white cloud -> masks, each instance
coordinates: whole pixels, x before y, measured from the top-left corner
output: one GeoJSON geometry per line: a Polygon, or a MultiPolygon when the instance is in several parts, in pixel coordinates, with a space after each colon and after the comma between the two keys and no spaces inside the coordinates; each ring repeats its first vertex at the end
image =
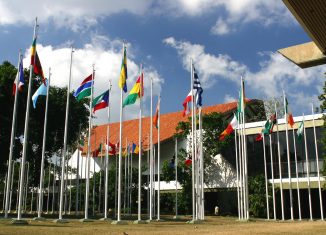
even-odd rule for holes
{"type": "MultiPolygon", "coordinates": [[[[116,42],[102,36],[98,36],[103,40],[98,40],[97,43],[86,44],[81,48],[74,49],[73,57],[72,70],[71,90],[76,90],[82,80],[92,73],[92,65],[95,64],[95,86],[94,91],[96,96],[108,89],[110,79],[112,83],[112,90],[110,99],[111,107],[111,120],[116,121],[120,120],[119,119],[120,90],[118,86],[118,82],[120,71],[122,54],[121,51],[121,42],[118,48],[113,46],[116,42]]],[[[38,44],[37,49],[46,78],[48,75],[48,68],[51,67],[51,84],[59,87],[63,87],[67,86],[69,77],[69,72],[71,49],[66,46],[59,48],[55,48],[50,45],[44,45],[38,44]]],[[[144,68],[145,79],[144,83],[145,95],[145,101],[149,98],[149,94],[150,84],[147,78],[152,77],[155,85],[152,93],[156,95],[160,93],[161,87],[163,80],[155,69],[151,67],[144,68]]],[[[129,93],[136,80],[139,70],[139,66],[136,61],[132,59],[132,45],[129,45],[127,55],[128,77],[127,84],[129,93]]],[[[138,114],[137,108],[134,104],[133,107],[127,107],[124,118],[127,119],[135,118],[138,114]]],[[[97,124],[106,122],[107,111],[102,110],[96,112],[97,119],[95,121],[97,124]]],[[[28,48],[25,53],[24,64],[26,68],[30,61],[30,53],[28,48]]]]}
{"type": "Polygon", "coordinates": [[[226,94],[224,97],[224,103],[228,103],[232,102],[237,101],[237,99],[229,94],[226,94]]]}
{"type": "Polygon", "coordinates": [[[121,0],[117,1],[113,0],[95,0],[89,1],[85,0],[73,1],[58,0],[54,1],[48,0],[39,1],[35,0],[31,0],[26,3],[26,1],[20,0],[10,1],[12,0],[5,0],[0,2],[0,25],[20,23],[32,23],[36,15],[38,16],[41,21],[53,20],[56,25],[72,27],[72,29],[77,30],[82,29],[85,25],[89,26],[95,24],[99,18],[121,12],[128,12],[139,15],[144,14],[153,1],[143,0],[139,0],[135,1],[131,0],[121,0]]]}
{"type": "Polygon", "coordinates": [[[212,34],[223,35],[236,31],[237,28],[245,23],[256,22],[265,26],[275,23],[287,24],[294,22],[293,18],[283,3],[280,1],[252,0],[197,0],[161,0],[159,3],[161,12],[164,12],[176,16],[190,16],[194,17],[212,13],[219,12],[218,14],[223,15],[223,17],[218,17],[214,26],[212,26],[211,30],[212,34]]]}
{"type": "MultiPolygon", "coordinates": [[[[172,37],[163,40],[162,42],[176,50],[185,68],[189,71],[189,59],[193,59],[201,80],[205,88],[209,88],[220,80],[225,80],[233,82],[239,87],[240,83],[239,77],[244,74],[245,76],[246,85],[252,92],[248,94],[249,98],[253,98],[268,99],[281,96],[283,88],[288,96],[290,101],[296,106],[296,109],[307,109],[307,103],[315,102],[315,105],[319,103],[316,98],[320,93],[320,89],[324,83],[324,71],[322,66],[306,69],[302,69],[290,62],[278,53],[266,52],[260,54],[263,58],[259,65],[258,71],[252,71],[244,64],[240,62],[232,60],[231,56],[221,54],[217,55],[213,55],[205,52],[205,48],[203,45],[195,44],[185,41],[179,41],[172,37]]],[[[226,94],[223,101],[229,101],[230,95],[226,94]]]]}
{"type": "Polygon", "coordinates": [[[56,0],[58,1],[44,0],[42,1],[30,0],[27,5],[24,0],[4,0],[0,2],[0,25],[4,25],[22,23],[32,24],[36,15],[39,17],[40,22],[52,21],[56,27],[68,27],[75,31],[82,31],[94,25],[101,19],[110,15],[125,12],[142,16],[155,15],[173,17],[196,17],[216,13],[224,17],[218,17],[216,23],[211,29],[212,34],[223,35],[234,31],[240,26],[246,23],[255,22],[266,26],[277,22],[283,25],[295,22],[289,12],[281,1],[251,0],[156,0],[139,0],[135,1],[131,0],[122,0],[118,1],[112,0],[95,0],[91,1],[85,0],[74,1],[56,0]]]}
{"type": "Polygon", "coordinates": [[[216,22],[214,26],[211,28],[211,32],[214,34],[219,35],[224,35],[230,33],[231,30],[229,25],[221,18],[219,18],[216,22]]]}
{"type": "Polygon", "coordinates": [[[184,68],[190,71],[189,60],[193,58],[196,69],[197,69],[202,82],[203,87],[209,87],[213,85],[222,77],[229,80],[235,81],[239,81],[239,77],[246,71],[248,70],[246,66],[238,62],[232,60],[228,55],[224,55],[220,54],[216,56],[205,52],[205,46],[198,44],[192,44],[186,41],[176,41],[172,36],[163,40],[163,43],[176,49],[178,53],[182,60],[184,68]]]}

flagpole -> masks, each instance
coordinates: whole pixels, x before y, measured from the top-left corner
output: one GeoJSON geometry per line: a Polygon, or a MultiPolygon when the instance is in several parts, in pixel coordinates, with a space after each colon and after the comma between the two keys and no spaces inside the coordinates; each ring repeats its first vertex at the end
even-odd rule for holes
{"type": "Polygon", "coordinates": [[[248,186],[248,168],[247,149],[246,139],[245,120],[245,104],[244,85],[244,80],[242,76],[242,100],[243,106],[242,104],[243,114],[243,131],[244,157],[244,167],[245,179],[244,183],[245,183],[244,187],[245,191],[245,198],[246,218],[248,221],[249,217],[249,204],[248,197],[249,199],[248,186]]]}
{"type": "Polygon", "coordinates": [[[107,137],[106,139],[107,143],[105,163],[105,180],[104,205],[104,218],[100,220],[109,220],[107,211],[108,209],[108,184],[109,166],[109,157],[110,139],[110,101],[111,89],[112,85],[111,84],[111,79],[109,82],[109,92],[108,107],[107,112],[108,110],[107,116],[108,120],[107,131],[107,137]]]}
{"type": "Polygon", "coordinates": [[[55,155],[55,163],[53,163],[53,175],[52,190],[52,201],[51,205],[52,203],[51,214],[55,213],[54,212],[55,200],[55,191],[54,191],[56,179],[56,175],[57,159],[57,155],[55,155]]]}
{"type": "Polygon", "coordinates": [[[238,163],[239,165],[238,154],[237,137],[237,129],[233,130],[235,131],[234,136],[235,134],[235,146],[236,162],[236,169],[237,185],[237,194],[238,210],[238,219],[240,220],[241,216],[240,218],[240,198],[239,181],[239,168],[238,163]]]}
{"type": "Polygon", "coordinates": [[[321,186],[320,176],[319,159],[317,143],[316,135],[315,120],[314,108],[313,104],[311,104],[312,106],[313,125],[314,137],[314,141],[316,157],[316,164],[317,168],[318,184],[319,196],[320,208],[321,220],[324,220],[323,207],[322,195],[321,186]]]}
{"type": "MultiPolygon", "coordinates": [[[[8,213],[10,213],[12,205],[12,201],[13,187],[14,178],[15,170],[15,163],[17,162],[13,161],[12,172],[10,176],[9,176],[11,179],[10,191],[9,202],[8,213]]],[[[18,185],[17,190],[19,190],[19,179],[18,181],[18,185]]],[[[16,206],[17,204],[17,199],[16,201],[16,206]]],[[[18,191],[17,192],[18,194],[18,191]]],[[[18,198],[18,195],[17,196],[18,198]]]]}
{"type": "Polygon", "coordinates": [[[274,167],[273,154],[272,141],[272,137],[270,132],[269,136],[270,144],[270,152],[271,168],[272,185],[273,202],[273,212],[274,220],[276,220],[276,208],[275,195],[275,191],[274,174],[274,167]]]}
{"type": "Polygon", "coordinates": [[[149,163],[150,167],[150,187],[149,208],[149,221],[153,220],[152,219],[153,209],[153,170],[153,138],[152,119],[152,115],[153,97],[153,80],[154,79],[150,78],[151,81],[150,86],[150,93],[151,97],[150,104],[150,158],[149,163]]]}
{"type": "Polygon", "coordinates": [[[303,127],[304,133],[304,141],[305,149],[306,165],[306,169],[308,189],[309,208],[310,215],[310,219],[311,221],[313,220],[312,211],[311,192],[310,181],[310,177],[309,168],[310,170],[309,162],[308,151],[306,137],[306,130],[304,122],[305,121],[304,114],[302,116],[303,123],[304,129],[303,127]]]}
{"type": "Polygon", "coordinates": [[[89,121],[88,140],[87,152],[86,165],[86,176],[85,203],[85,214],[84,219],[80,220],[82,222],[86,222],[91,221],[88,217],[89,200],[90,174],[90,163],[91,145],[91,141],[92,121],[92,108],[93,96],[95,73],[95,68],[94,70],[95,65],[93,64],[92,80],[91,89],[91,97],[89,105],[89,121]]]}
{"type": "Polygon", "coordinates": [[[239,114],[239,130],[238,134],[239,140],[238,139],[239,143],[239,179],[240,187],[239,185],[240,195],[240,217],[242,221],[244,219],[244,215],[243,198],[243,172],[243,163],[242,146],[242,137],[241,133],[242,131],[242,127],[240,126],[241,122],[241,111],[239,114]]]}
{"type": "Polygon", "coordinates": [[[129,207],[128,214],[131,215],[132,215],[132,190],[133,192],[132,187],[132,164],[133,152],[130,152],[129,156],[128,160],[129,158],[129,163],[128,167],[129,165],[128,172],[129,189],[128,200],[128,209],[129,207]]]}
{"type": "MultiPolygon", "coordinates": [[[[80,173],[80,178],[83,179],[83,170],[84,166],[83,165],[84,159],[82,154],[82,150],[80,151],[79,152],[81,160],[80,173]]],[[[79,196],[80,200],[78,202],[79,206],[79,210],[82,210],[82,190],[79,190],[79,196]]],[[[84,137],[82,137],[83,139],[83,143],[84,141],[84,137]]],[[[83,146],[84,148],[84,143],[83,146]]]]}
{"type": "Polygon", "coordinates": [[[204,192],[203,175],[204,177],[203,168],[203,163],[204,159],[203,152],[202,127],[202,108],[203,107],[199,106],[199,148],[200,158],[198,167],[199,169],[199,173],[200,173],[198,177],[199,179],[198,185],[199,189],[199,201],[200,209],[199,213],[201,221],[202,220],[204,220],[204,192]]]}
{"type": "Polygon", "coordinates": [[[124,157],[124,206],[123,210],[124,208],[124,213],[122,214],[126,215],[126,208],[127,192],[127,155],[129,154],[128,141],[126,137],[126,155],[124,157]]]}
{"type": "Polygon", "coordinates": [[[13,117],[11,131],[10,146],[8,164],[8,168],[7,175],[10,177],[7,177],[6,183],[5,202],[5,210],[4,208],[5,214],[4,218],[8,218],[9,197],[10,191],[11,180],[12,164],[13,150],[14,146],[15,134],[16,126],[18,98],[18,92],[20,73],[20,65],[22,61],[21,49],[20,51],[19,49],[18,64],[18,70],[15,82],[16,83],[15,90],[14,104],[13,113],[13,117]]]}
{"type": "Polygon", "coordinates": [[[78,215],[79,213],[79,180],[80,182],[79,171],[80,167],[79,166],[80,156],[80,152],[81,130],[81,123],[79,126],[79,137],[77,151],[77,166],[76,181],[76,187],[75,210],[75,215],[78,215]]]}
{"type": "Polygon", "coordinates": [[[46,214],[50,213],[49,212],[49,206],[50,192],[51,173],[51,162],[49,162],[49,173],[48,175],[49,179],[48,177],[49,182],[48,180],[47,193],[48,191],[47,200],[47,210],[46,214]]]}
{"type": "MultiPolygon", "coordinates": [[[[134,221],[135,224],[140,223],[142,223],[141,216],[141,194],[142,182],[141,178],[142,174],[141,166],[142,162],[141,155],[142,157],[142,96],[143,90],[142,92],[143,86],[143,79],[140,79],[141,94],[139,98],[140,99],[139,108],[139,149],[138,158],[139,156],[138,163],[138,220],[134,221]]],[[[142,64],[141,66],[141,74],[142,72],[142,64]]]]}
{"type": "Polygon", "coordinates": [[[247,220],[248,218],[248,207],[247,209],[248,203],[247,184],[247,175],[246,164],[247,166],[246,160],[246,156],[245,127],[244,108],[245,103],[244,100],[244,86],[243,77],[241,77],[241,90],[240,103],[241,101],[240,123],[242,122],[240,138],[241,142],[242,172],[242,191],[243,215],[243,219],[247,220]]]}
{"type": "Polygon", "coordinates": [[[269,197],[268,191],[268,187],[267,170],[266,156],[265,141],[265,137],[264,133],[262,133],[263,139],[263,145],[264,161],[264,167],[265,179],[265,183],[266,199],[266,203],[267,215],[267,219],[270,220],[269,211],[269,201],[268,197],[269,197]]]}
{"type": "MultiPolygon", "coordinates": [[[[277,121],[277,139],[278,155],[279,174],[280,184],[280,190],[281,200],[281,204],[282,220],[284,220],[284,206],[283,195],[283,191],[282,174],[281,159],[280,150],[280,146],[279,133],[278,124],[278,120],[277,121]]],[[[276,104],[275,102],[274,107],[275,105],[275,111],[277,119],[278,119],[278,115],[276,104]]]]}
{"type": "Polygon", "coordinates": [[[158,160],[157,158],[158,164],[157,168],[158,180],[158,187],[157,204],[157,221],[160,221],[160,101],[161,97],[159,95],[158,100],[159,105],[158,112],[158,154],[158,160]]]}
{"type": "MultiPolygon", "coordinates": [[[[6,187],[7,184],[8,172],[6,172],[4,184],[3,196],[4,194],[2,204],[3,208],[3,212],[5,210],[5,206],[6,194],[6,189],[7,185],[6,187]]],[[[6,165],[8,166],[8,160],[6,165]]]]}
{"type": "MultiPolygon", "coordinates": [[[[127,214],[130,215],[130,186],[131,188],[130,183],[130,157],[131,153],[130,152],[132,151],[128,151],[127,158],[127,175],[126,173],[127,181],[127,214]]],[[[130,150],[130,147],[129,148],[130,150]]]]}
{"type": "MultiPolygon", "coordinates": [[[[118,188],[117,195],[118,199],[117,206],[117,224],[121,222],[121,178],[122,160],[122,140],[123,122],[123,90],[121,87],[120,92],[120,118],[119,137],[119,151],[118,170],[118,188]]],[[[123,51],[125,47],[125,45],[124,44],[123,47],[123,51]]]]}
{"type": "Polygon", "coordinates": [[[63,222],[64,223],[68,221],[64,220],[63,221],[62,215],[63,203],[64,183],[65,162],[67,146],[68,123],[69,111],[70,94],[71,76],[72,65],[73,51],[74,53],[72,46],[71,48],[71,54],[70,63],[69,76],[67,92],[66,112],[65,119],[64,139],[64,144],[62,156],[61,171],[61,177],[60,194],[59,213],[59,219],[55,220],[55,222],[59,223],[63,222]]]}
{"type": "Polygon", "coordinates": [[[296,144],[294,128],[292,128],[293,137],[294,145],[295,162],[296,179],[297,191],[298,202],[299,218],[300,222],[302,218],[301,215],[301,207],[300,190],[299,184],[298,167],[297,157],[296,144]]]}
{"type": "Polygon", "coordinates": [[[42,151],[41,167],[40,174],[39,192],[38,203],[38,214],[37,218],[33,218],[36,220],[43,220],[45,219],[41,217],[41,215],[43,207],[43,187],[44,181],[43,183],[44,173],[44,167],[45,153],[46,143],[47,123],[48,106],[49,92],[50,82],[51,72],[51,68],[49,68],[49,74],[47,86],[45,113],[44,122],[43,136],[42,151]]]}
{"type": "MultiPolygon", "coordinates": [[[[20,172],[20,179],[19,192],[18,207],[17,220],[13,221],[13,223],[18,223],[27,224],[28,222],[24,220],[22,220],[21,212],[22,208],[23,194],[24,178],[24,168],[26,160],[27,151],[28,143],[28,129],[30,110],[31,96],[31,92],[33,71],[33,67],[34,66],[30,65],[30,71],[28,89],[27,101],[26,110],[25,122],[24,133],[23,152],[22,157],[22,166],[20,172]]],[[[37,31],[36,33],[38,27],[37,22],[37,17],[35,20],[34,30],[34,34],[33,39],[36,39],[37,35],[37,31]]]]}
{"type": "Polygon", "coordinates": [[[192,121],[192,134],[191,138],[192,144],[191,142],[192,160],[192,221],[194,221],[196,220],[196,216],[195,193],[195,168],[195,159],[194,132],[194,102],[195,104],[194,98],[193,83],[194,83],[193,79],[193,75],[192,58],[190,61],[190,67],[191,73],[190,71],[191,77],[191,89],[192,107],[192,113],[191,117],[192,121]]]}
{"type": "Polygon", "coordinates": [[[175,213],[176,213],[174,218],[177,219],[178,219],[178,187],[177,189],[178,181],[178,173],[177,169],[178,163],[178,145],[177,136],[175,139],[175,213]]]}
{"type": "Polygon", "coordinates": [[[288,115],[286,105],[286,98],[284,90],[283,91],[284,102],[285,118],[285,123],[286,137],[287,155],[288,174],[289,180],[289,186],[290,202],[290,206],[291,220],[295,219],[294,218],[293,213],[293,202],[292,185],[291,169],[290,154],[289,144],[288,135],[288,123],[287,119],[288,115]]]}

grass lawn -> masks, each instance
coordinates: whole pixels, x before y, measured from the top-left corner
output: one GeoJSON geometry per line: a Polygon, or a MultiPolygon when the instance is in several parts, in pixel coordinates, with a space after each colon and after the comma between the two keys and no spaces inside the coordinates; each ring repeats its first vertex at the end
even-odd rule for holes
{"type": "Polygon", "coordinates": [[[35,235],[39,234],[50,235],[62,235],[66,234],[77,235],[86,235],[127,234],[137,234],[141,235],[146,234],[162,234],[169,235],[184,234],[188,235],[193,234],[214,234],[233,235],[273,234],[277,235],[284,234],[293,234],[297,235],[301,234],[326,235],[326,222],[320,221],[296,221],[292,222],[288,221],[283,222],[277,221],[253,220],[246,222],[240,222],[234,217],[206,217],[206,221],[201,224],[186,224],[188,218],[184,217],[178,221],[173,221],[168,218],[163,216],[164,222],[154,222],[147,224],[142,224],[136,225],[132,224],[132,220],[128,220],[128,225],[113,225],[109,222],[98,221],[82,223],[77,220],[71,220],[66,224],[59,224],[53,223],[51,218],[41,222],[30,220],[28,225],[12,225],[10,220],[0,219],[0,234],[12,234],[35,235]]]}

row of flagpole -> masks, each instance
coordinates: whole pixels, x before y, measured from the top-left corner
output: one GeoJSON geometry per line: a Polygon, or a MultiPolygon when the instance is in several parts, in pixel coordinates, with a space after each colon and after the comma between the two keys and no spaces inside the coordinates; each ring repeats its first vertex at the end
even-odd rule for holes
{"type": "MultiPolygon", "coordinates": [[[[293,128],[294,122],[292,114],[288,112],[288,103],[285,95],[283,92],[284,102],[285,124],[285,128],[287,155],[288,177],[290,204],[290,219],[294,221],[294,216],[293,209],[294,211],[292,188],[292,181],[291,164],[289,156],[290,146],[289,146],[288,123],[292,128],[292,133],[294,153],[295,174],[296,180],[297,201],[298,211],[298,220],[302,219],[301,201],[300,192],[299,179],[297,155],[297,150],[296,152],[297,144],[296,139],[297,137],[300,144],[302,135],[304,139],[304,151],[308,192],[309,214],[310,221],[313,219],[312,208],[311,183],[310,180],[310,166],[307,142],[304,113],[303,115],[297,131],[297,135],[296,136],[293,128]]],[[[267,177],[267,158],[265,148],[265,135],[269,135],[271,176],[272,197],[273,219],[276,220],[276,201],[275,190],[274,167],[272,139],[273,127],[276,123],[277,148],[278,150],[277,154],[279,169],[280,183],[281,215],[281,219],[285,220],[284,213],[285,209],[284,206],[283,183],[282,179],[281,164],[279,128],[278,129],[279,122],[277,118],[277,109],[275,103],[275,115],[272,115],[270,119],[264,125],[261,133],[256,140],[263,140],[264,167],[265,177],[266,211],[267,215],[266,216],[268,220],[270,219],[269,192],[269,185],[267,177]]],[[[323,220],[323,203],[321,191],[321,185],[319,161],[316,132],[315,127],[315,115],[312,104],[312,117],[314,137],[314,144],[316,156],[316,163],[318,182],[320,213],[321,220],[323,220]]],[[[239,200],[239,194],[238,196],[238,202],[239,200]]]]}
{"type": "MultiPolygon", "coordinates": [[[[30,72],[28,89],[25,125],[23,144],[23,150],[20,173],[18,196],[18,211],[17,222],[23,222],[21,215],[21,211],[23,196],[23,192],[22,188],[24,184],[24,173],[27,150],[28,136],[28,126],[30,110],[31,86],[33,73],[36,74],[35,63],[40,63],[36,50],[37,26],[37,18],[35,21],[30,72]]],[[[55,222],[65,222],[62,217],[64,199],[65,177],[65,167],[67,151],[67,136],[68,126],[70,90],[72,66],[73,50],[71,48],[71,53],[69,77],[67,93],[67,98],[65,120],[64,143],[61,160],[61,178],[59,200],[59,218],[55,222]]],[[[38,215],[36,219],[41,219],[41,215],[43,206],[43,192],[45,151],[47,116],[50,79],[50,68],[49,71],[49,77],[47,81],[43,81],[45,86],[37,95],[36,100],[38,95],[46,95],[46,102],[44,128],[43,135],[42,154],[38,200],[38,215]]],[[[95,73],[94,64],[93,66],[91,93],[91,97],[89,107],[90,109],[87,157],[85,162],[86,168],[86,181],[85,204],[85,216],[84,220],[88,219],[89,184],[90,160],[90,141],[92,126],[92,113],[93,91],[93,84],[95,73]]],[[[7,176],[11,176],[13,167],[12,166],[13,146],[15,134],[17,101],[20,77],[23,77],[22,62],[22,58],[21,53],[19,53],[18,72],[15,84],[15,98],[13,114],[12,132],[7,176]]],[[[119,146],[118,191],[118,204],[117,221],[121,221],[121,166],[122,148],[121,144],[119,146]]],[[[6,218],[8,216],[9,206],[9,195],[11,191],[10,186],[12,181],[12,177],[6,177],[6,183],[4,204],[5,216],[6,218]]],[[[107,154],[105,166],[105,214],[104,218],[107,219],[108,165],[108,156],[107,154]]],[[[138,217],[141,221],[141,170],[139,170],[138,217]]],[[[122,143],[122,130],[123,108],[122,103],[123,93],[121,88],[120,137],[119,143],[122,143]]],[[[141,115],[142,105],[140,100],[140,134],[139,143],[140,149],[142,149],[141,132],[141,115]]],[[[125,81],[127,77],[126,64],[126,48],[123,44],[124,55],[123,59],[125,68],[125,81]]],[[[110,110],[108,107],[108,122],[107,139],[109,144],[109,136],[110,110]]],[[[139,151],[139,169],[141,169],[141,151],[139,151]]],[[[151,175],[152,181],[151,190],[153,190],[153,176],[154,172],[152,170],[151,175]]],[[[42,78],[45,80],[41,67],[38,73],[42,73],[42,78]]],[[[160,211],[159,206],[159,195],[158,198],[158,212],[160,211]]],[[[76,201],[76,212],[79,204],[76,201]]],[[[36,102],[33,97],[34,108],[36,102]]],[[[151,147],[151,156],[153,155],[153,151],[151,147]]],[[[78,190],[76,193],[76,198],[78,198],[78,190]]],[[[65,195],[65,200],[68,198],[65,195]]],[[[159,138],[158,140],[158,147],[159,145],[159,138]]],[[[54,183],[53,185],[53,192],[54,190],[54,183]]],[[[69,197],[71,198],[71,192],[69,197]]]]}
{"type": "MultiPolygon", "coordinates": [[[[191,88],[190,93],[191,97],[187,96],[183,104],[185,109],[184,114],[187,109],[187,104],[192,100],[191,119],[191,150],[192,170],[191,168],[192,176],[192,219],[189,223],[196,223],[200,221],[204,220],[204,179],[203,181],[204,173],[204,163],[202,139],[202,114],[201,110],[202,102],[202,98],[201,96],[203,92],[197,73],[194,67],[192,59],[190,61],[191,88]],[[197,106],[199,113],[198,117],[199,123],[199,130],[197,130],[197,106]]],[[[177,185],[177,178],[176,183],[177,185]]]]}
{"type": "MultiPolygon", "coordinates": [[[[201,96],[202,91],[195,68],[191,59],[191,93],[192,106],[191,115],[192,124],[191,135],[192,183],[192,207],[193,221],[204,220],[204,162],[202,140],[202,123],[201,96]],[[197,131],[197,106],[199,114],[199,128],[197,131]]],[[[237,171],[237,189],[239,220],[249,220],[248,185],[248,167],[245,113],[244,80],[241,78],[241,88],[238,112],[238,128],[235,134],[237,171]]],[[[17,217],[17,221],[23,221],[21,217],[25,176],[25,167],[28,139],[31,92],[32,79],[38,57],[36,50],[37,28],[37,18],[35,21],[32,52],[28,89],[22,155],[19,181],[17,217]]],[[[121,196],[122,164],[123,108],[126,104],[123,101],[123,91],[126,92],[127,68],[126,47],[124,43],[123,48],[123,59],[119,83],[120,89],[120,123],[119,142],[117,206],[117,223],[121,223],[121,196]]],[[[6,185],[5,200],[5,217],[8,216],[10,193],[10,185],[12,185],[12,160],[17,108],[18,84],[19,79],[22,74],[22,57],[19,53],[18,71],[16,81],[12,128],[6,185]]],[[[59,218],[56,222],[65,222],[62,218],[65,182],[65,169],[67,150],[67,140],[69,109],[70,88],[72,67],[73,49],[71,49],[71,54],[65,120],[64,143],[61,160],[61,179],[59,199],[59,218]]],[[[150,135],[149,151],[150,155],[149,164],[149,204],[149,222],[153,219],[155,191],[154,185],[155,177],[155,160],[153,146],[153,120],[152,115],[153,97],[152,90],[153,82],[151,78],[151,102],[150,135]]],[[[91,76],[89,112],[88,144],[87,148],[86,167],[85,214],[84,221],[88,220],[90,159],[91,147],[92,113],[93,103],[95,70],[93,64],[93,71],[91,76]]],[[[43,81],[47,93],[44,121],[42,152],[38,201],[38,218],[41,218],[41,213],[43,206],[43,187],[46,134],[47,116],[50,79],[51,73],[49,68],[49,77],[43,81]]],[[[140,100],[139,107],[139,152],[138,201],[138,222],[141,222],[141,167],[142,139],[142,107],[143,85],[143,73],[141,68],[139,86],[137,96],[140,100]]],[[[283,93],[286,122],[285,129],[286,133],[287,163],[288,167],[289,189],[291,220],[294,220],[290,151],[287,125],[289,116],[286,96],[283,93]]],[[[160,120],[159,115],[160,96],[157,109],[158,115],[158,166],[157,170],[158,176],[157,219],[160,220],[160,133],[160,120]]],[[[284,221],[284,201],[280,151],[280,140],[277,122],[277,143],[282,219],[284,221]]],[[[313,113],[313,121],[318,183],[319,197],[321,218],[323,219],[323,210],[319,164],[319,159],[316,138],[315,122],[313,113]]],[[[105,212],[104,219],[107,219],[108,164],[108,153],[106,153],[105,166],[105,212]]],[[[312,220],[310,184],[307,145],[306,154],[309,197],[310,217],[312,220]]],[[[275,190],[273,162],[271,162],[273,187],[273,207],[274,219],[276,219],[275,190]]],[[[107,140],[108,146],[110,137],[109,129],[110,119],[110,105],[108,105],[108,119],[107,140]]],[[[265,176],[267,177],[267,166],[265,148],[265,139],[263,135],[265,176]]],[[[266,179],[266,200],[268,217],[269,219],[268,185],[266,179]]],[[[298,187],[298,201],[301,201],[298,187]]],[[[279,115],[275,106],[275,116],[279,115]]],[[[270,135],[270,144],[272,149],[272,140],[270,135]]],[[[271,150],[271,161],[273,161],[272,151],[271,150]]],[[[296,177],[298,174],[296,165],[296,177]]]]}

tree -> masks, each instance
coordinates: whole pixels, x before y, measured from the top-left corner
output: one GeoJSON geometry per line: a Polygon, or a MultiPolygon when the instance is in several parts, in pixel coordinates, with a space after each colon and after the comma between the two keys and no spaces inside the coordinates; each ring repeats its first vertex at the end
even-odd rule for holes
{"type": "MultiPolygon", "coordinates": [[[[9,155],[9,151],[14,97],[12,95],[12,87],[17,71],[15,67],[8,62],[4,62],[0,67],[0,103],[2,110],[0,117],[0,156],[0,167],[2,178],[7,171],[6,162],[9,155]]],[[[49,95],[49,102],[47,132],[46,158],[51,158],[55,153],[59,154],[60,150],[63,146],[64,124],[65,120],[66,94],[67,92],[66,88],[58,88],[51,85],[49,95]]],[[[39,181],[42,148],[43,130],[45,107],[45,96],[40,96],[35,110],[31,105],[29,125],[29,133],[27,155],[26,160],[30,162],[31,184],[37,186],[39,181]]],[[[79,133],[79,126],[83,130],[87,129],[87,125],[89,112],[86,106],[88,100],[86,99],[78,103],[71,93],[70,102],[68,133],[68,145],[73,146],[77,141],[79,133]]],[[[17,137],[24,134],[24,121],[25,119],[28,79],[29,70],[24,70],[25,80],[25,86],[23,92],[19,93],[17,116],[17,125],[15,135],[17,137]]],[[[22,147],[18,138],[15,142],[13,160],[17,159],[21,157],[22,147]]],[[[41,80],[33,79],[32,90],[33,94],[41,83],[41,80]]]]}
{"type": "MultiPolygon", "coordinates": [[[[224,114],[213,112],[202,116],[203,124],[202,123],[203,131],[203,141],[204,163],[205,167],[204,172],[204,179],[205,183],[208,183],[208,179],[212,179],[212,175],[216,175],[216,164],[215,155],[221,154],[230,163],[235,166],[234,145],[234,135],[227,136],[223,141],[219,141],[219,136],[229,123],[228,117],[232,117],[232,114],[227,116],[224,114]]],[[[188,153],[183,149],[178,154],[178,164],[181,163],[178,167],[178,182],[183,186],[181,201],[185,202],[183,207],[187,213],[191,208],[191,166],[189,167],[185,166],[184,162],[188,153]]],[[[249,122],[257,121],[266,119],[264,106],[262,101],[257,100],[253,100],[247,104],[246,119],[249,122]]],[[[175,136],[179,139],[184,139],[190,134],[191,128],[191,119],[184,121],[178,123],[175,136]]],[[[174,170],[169,166],[169,162],[165,162],[162,169],[163,177],[165,181],[174,180],[174,170]]]]}
{"type": "MultiPolygon", "coordinates": [[[[320,108],[321,112],[324,112],[326,109],[326,81],[325,81],[323,89],[323,93],[318,97],[321,102],[320,108]]],[[[324,120],[323,131],[321,140],[320,140],[324,149],[325,150],[326,150],[326,117],[324,114],[323,118],[324,120]]],[[[322,164],[324,165],[323,174],[324,175],[326,175],[326,164],[322,164]]],[[[326,161],[326,155],[323,156],[324,162],[326,161]]],[[[326,76],[326,73],[323,74],[326,76]]],[[[323,152],[325,153],[325,151],[323,152]]]]}

